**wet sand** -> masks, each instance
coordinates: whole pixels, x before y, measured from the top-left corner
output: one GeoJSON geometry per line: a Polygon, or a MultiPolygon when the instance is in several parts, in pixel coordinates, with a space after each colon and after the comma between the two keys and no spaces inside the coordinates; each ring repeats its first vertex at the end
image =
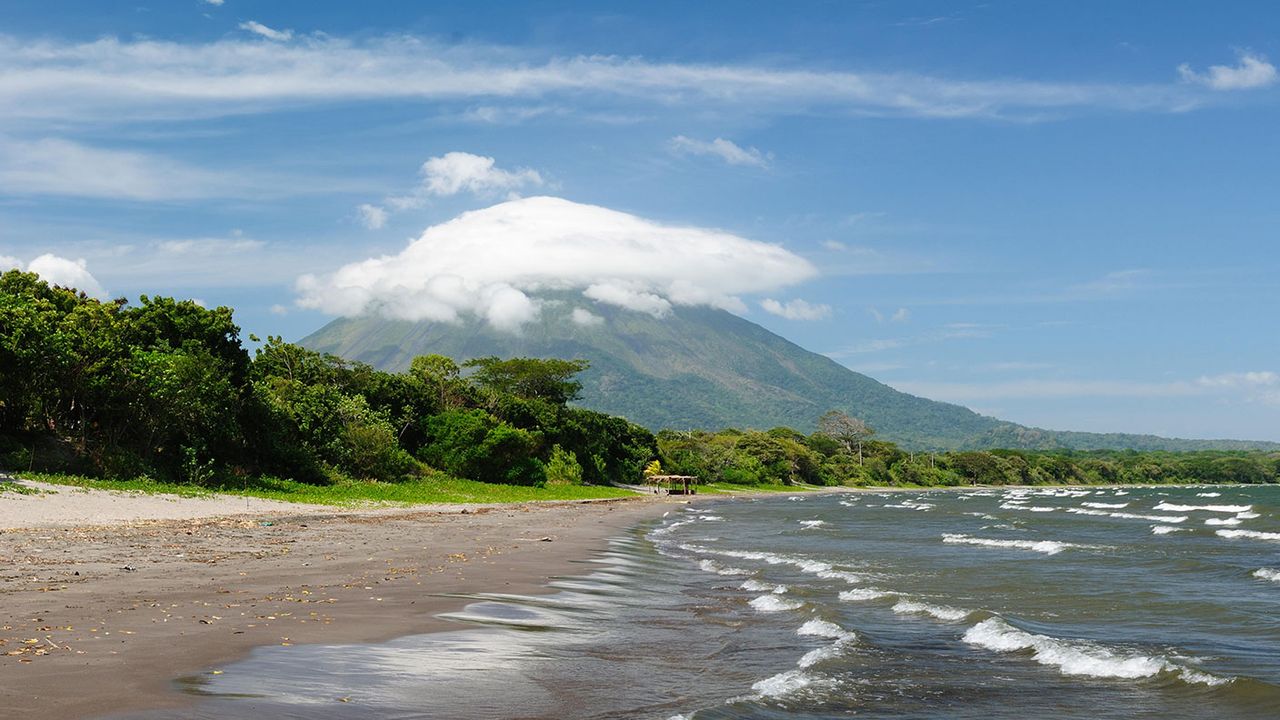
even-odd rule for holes
{"type": "MultiPolygon", "coordinates": [[[[396,636],[457,628],[436,614],[461,608],[468,600],[447,595],[483,592],[537,593],[551,577],[582,572],[580,562],[603,547],[607,538],[685,502],[682,498],[639,497],[627,500],[490,506],[458,506],[349,512],[293,506],[230,516],[175,510],[178,518],[134,520],[119,497],[80,500],[115,508],[111,523],[46,522],[34,497],[4,493],[0,495],[0,717],[86,718],[132,710],[181,706],[191,700],[172,688],[175,677],[213,671],[258,646],[382,641],[396,636]]],[[[175,508],[199,500],[164,498],[175,508]]]]}

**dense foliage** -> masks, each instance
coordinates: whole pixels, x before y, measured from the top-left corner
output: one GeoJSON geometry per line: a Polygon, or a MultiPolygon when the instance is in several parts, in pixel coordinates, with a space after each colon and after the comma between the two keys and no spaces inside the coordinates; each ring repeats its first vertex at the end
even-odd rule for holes
{"type": "Polygon", "coordinates": [[[789,428],[776,428],[766,432],[727,430],[714,433],[663,431],[657,435],[662,467],[668,472],[697,475],[708,481],[758,485],[779,484],[918,486],[1167,483],[1280,483],[1280,454],[1251,451],[1145,452],[1131,451],[1041,451],[1007,450],[910,453],[888,442],[863,439],[861,459],[857,445],[823,432],[805,435],[789,428]]]}
{"type": "Polygon", "coordinates": [[[139,305],[94,300],[74,291],[50,286],[33,275],[13,270],[0,275],[0,464],[9,468],[75,470],[113,477],[147,476],[195,485],[235,477],[267,475],[315,483],[344,479],[398,480],[438,471],[473,480],[529,485],[555,483],[603,483],[636,478],[657,453],[653,434],[624,420],[568,405],[582,387],[573,377],[587,367],[583,361],[481,358],[461,366],[439,355],[415,357],[406,373],[389,373],[270,338],[251,356],[243,345],[229,308],[207,309],[191,301],[143,297],[139,305]]]}

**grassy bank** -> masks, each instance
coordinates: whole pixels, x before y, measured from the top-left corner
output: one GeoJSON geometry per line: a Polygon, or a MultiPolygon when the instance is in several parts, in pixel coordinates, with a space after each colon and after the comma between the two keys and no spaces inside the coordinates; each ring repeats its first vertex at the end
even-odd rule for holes
{"type": "Polygon", "coordinates": [[[127,480],[94,478],[64,474],[22,473],[21,478],[62,486],[153,494],[168,493],[186,497],[208,496],[214,494],[255,497],[290,502],[339,506],[353,506],[366,504],[492,503],[611,498],[633,496],[633,492],[621,488],[581,485],[556,485],[541,488],[478,482],[439,475],[419,480],[392,483],[356,481],[327,485],[315,485],[268,477],[246,480],[241,485],[225,484],[198,486],[163,482],[145,477],[127,480]]]}

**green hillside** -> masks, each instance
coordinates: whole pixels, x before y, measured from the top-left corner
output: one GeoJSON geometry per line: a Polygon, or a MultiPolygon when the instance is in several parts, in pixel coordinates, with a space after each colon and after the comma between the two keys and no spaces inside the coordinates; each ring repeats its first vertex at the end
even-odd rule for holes
{"type": "Polygon", "coordinates": [[[980,415],[964,407],[908,395],[798,346],[758,325],[719,309],[678,307],[665,319],[597,304],[590,309],[603,320],[587,326],[573,321],[571,300],[549,300],[539,321],[525,327],[520,334],[504,333],[478,321],[461,324],[395,321],[376,318],[337,319],[299,342],[304,346],[390,370],[405,369],[414,356],[433,352],[462,360],[490,355],[577,358],[589,360],[592,366],[583,376],[582,406],[625,417],[652,430],[737,427],[769,428],[782,425],[811,432],[820,413],[836,408],[868,421],[882,437],[910,448],[1023,447],[1190,449],[1231,447],[1216,441],[1183,441],[1141,436],[1063,433],[1027,428],[980,415]]]}

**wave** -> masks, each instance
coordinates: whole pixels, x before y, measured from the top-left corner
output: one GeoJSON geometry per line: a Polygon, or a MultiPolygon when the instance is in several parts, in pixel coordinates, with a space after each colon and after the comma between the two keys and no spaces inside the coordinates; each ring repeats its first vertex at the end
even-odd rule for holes
{"type": "Polygon", "coordinates": [[[1080,504],[1084,507],[1087,507],[1105,509],[1121,509],[1126,507],[1130,504],[1128,502],[1118,503],[1085,502],[1084,502],[1080,504]]]}
{"type": "Polygon", "coordinates": [[[760,697],[777,699],[790,695],[815,683],[818,679],[800,670],[789,670],[757,682],[752,685],[752,690],[756,692],[760,697]]]}
{"type": "Polygon", "coordinates": [[[969,628],[962,638],[966,643],[998,652],[1030,651],[1034,660],[1040,664],[1056,667],[1062,675],[1104,678],[1135,679],[1152,677],[1164,672],[1178,673],[1184,681],[1193,683],[1220,684],[1229,680],[1178,665],[1161,656],[1153,656],[1123,652],[1087,641],[1062,639],[1027,632],[1014,627],[999,617],[992,617],[969,628]]]}
{"type": "Polygon", "coordinates": [[[825,579],[839,579],[851,584],[856,584],[862,581],[862,576],[849,572],[834,570],[827,570],[816,573],[818,577],[825,579]]]}
{"type": "Polygon", "coordinates": [[[1184,505],[1165,502],[1161,502],[1152,509],[1159,511],[1185,512],[1196,511],[1201,511],[1227,513],[1238,513],[1250,511],[1253,507],[1250,505],[1184,505]]]}
{"type": "Polygon", "coordinates": [[[1036,541],[1024,540],[1007,540],[978,538],[965,535],[948,533],[943,535],[943,541],[946,543],[1029,550],[1050,555],[1057,554],[1068,548],[1087,548],[1092,549],[1093,546],[1082,545],[1059,541],[1047,540],[1036,541]]]}
{"type": "Polygon", "coordinates": [[[1274,582],[1280,582],[1280,570],[1268,568],[1260,568],[1252,573],[1253,576],[1264,580],[1268,580],[1274,582]]]}
{"type": "Polygon", "coordinates": [[[748,603],[759,612],[777,612],[793,610],[800,608],[804,602],[795,599],[783,597],[777,594],[770,594],[757,597],[748,603]]]}
{"type": "Polygon", "coordinates": [[[899,595],[897,592],[881,590],[877,588],[856,588],[849,590],[840,592],[838,596],[841,601],[864,601],[899,595]]]}
{"type": "Polygon", "coordinates": [[[1242,520],[1247,519],[1254,519],[1260,517],[1259,513],[1251,511],[1246,511],[1244,512],[1237,513],[1235,517],[1242,520]]]}
{"type": "Polygon", "coordinates": [[[1185,530],[1185,528],[1181,528],[1170,526],[1160,525],[1156,525],[1152,527],[1151,533],[1157,535],[1164,535],[1185,530]]]}
{"type": "Polygon", "coordinates": [[[1232,526],[1241,524],[1242,520],[1237,517],[1233,517],[1231,518],[1207,518],[1204,522],[1205,525],[1214,526],[1232,526]]]}
{"type": "Polygon", "coordinates": [[[1095,516],[1103,516],[1121,519],[1134,519],[1168,523],[1180,523],[1184,522],[1189,518],[1186,516],[1162,516],[1150,515],[1122,512],[1115,512],[1086,508],[1067,508],[1065,512],[1076,514],[1095,516]]]}
{"type": "Polygon", "coordinates": [[[963,620],[972,613],[968,610],[947,606],[943,606],[911,601],[903,600],[895,604],[892,609],[897,614],[925,614],[940,620],[951,622],[963,620]]]}
{"type": "Polygon", "coordinates": [[[1215,530],[1216,535],[1226,538],[1247,538],[1274,541],[1280,541],[1280,533],[1272,532],[1264,532],[1248,530],[1235,529],[1215,530]]]}
{"type": "Polygon", "coordinates": [[[771,565],[789,564],[807,573],[816,574],[832,571],[834,566],[825,562],[806,558],[759,551],[740,551],[710,548],[704,546],[685,544],[678,547],[690,552],[717,555],[742,559],[762,561],[771,565]]]}
{"type": "Polygon", "coordinates": [[[823,526],[827,523],[822,520],[802,520],[798,522],[806,528],[812,529],[813,528],[818,528],[823,526]]]}
{"type": "Polygon", "coordinates": [[[738,587],[751,592],[766,592],[776,594],[786,593],[789,589],[788,586],[780,584],[777,585],[753,579],[747,579],[738,587]]]}
{"type": "Polygon", "coordinates": [[[856,634],[842,628],[834,623],[820,619],[816,618],[807,621],[797,630],[797,634],[803,636],[815,636],[835,640],[832,644],[812,650],[801,657],[797,664],[801,668],[807,668],[817,664],[822,661],[836,657],[843,653],[849,644],[856,641],[856,634]]]}
{"type": "Polygon", "coordinates": [[[1196,497],[1220,497],[1222,493],[1212,492],[1206,492],[1202,493],[1196,493],[1196,497]]]}

